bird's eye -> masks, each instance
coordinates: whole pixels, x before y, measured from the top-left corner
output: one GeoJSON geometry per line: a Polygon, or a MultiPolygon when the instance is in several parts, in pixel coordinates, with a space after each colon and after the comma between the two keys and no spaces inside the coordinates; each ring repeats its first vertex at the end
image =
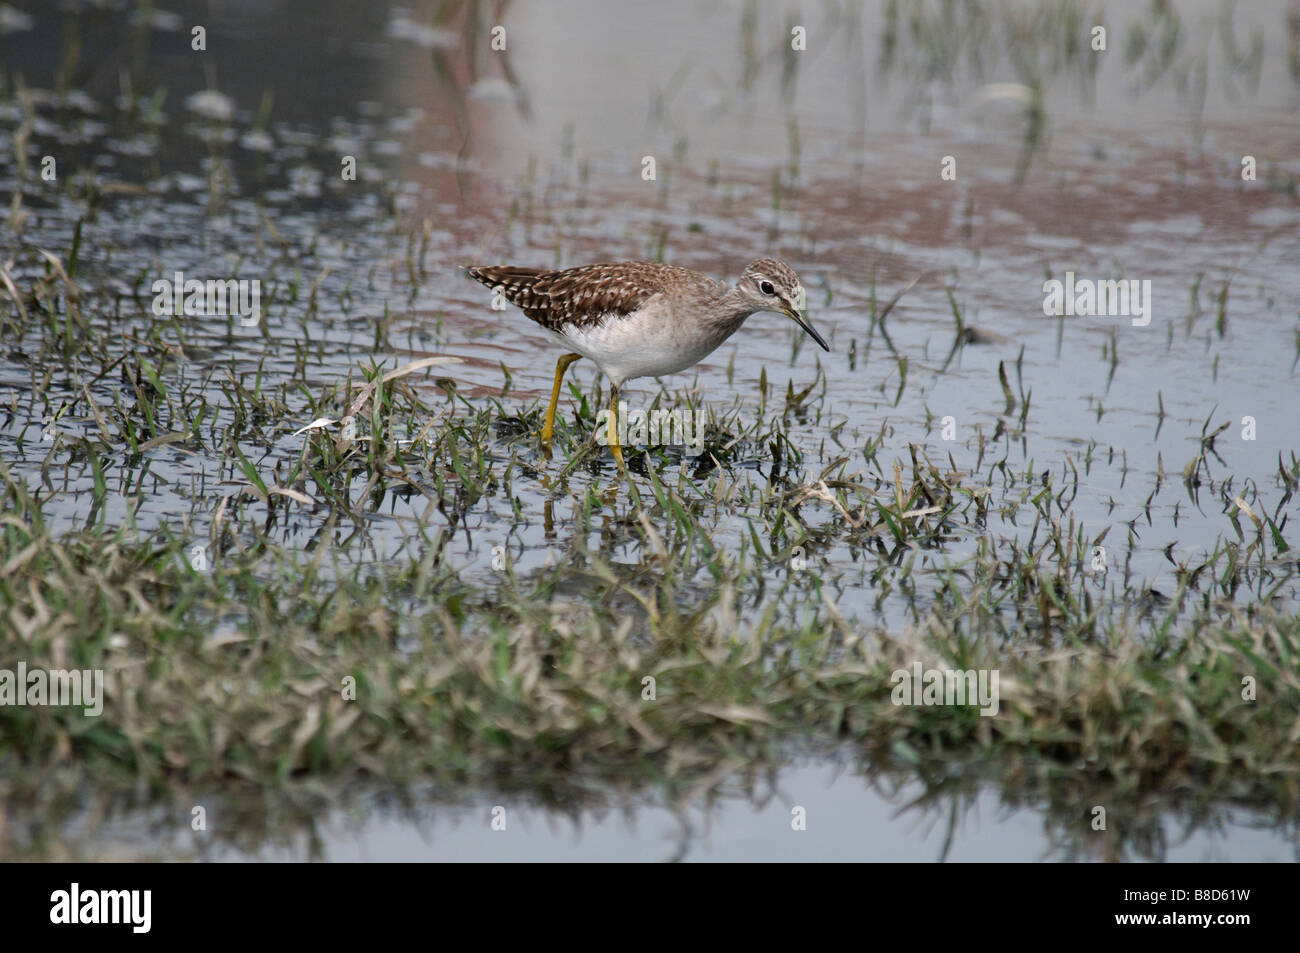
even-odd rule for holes
{"type": "Polygon", "coordinates": [[[769,295],[775,294],[775,289],[771,282],[765,280],[760,283],[760,289],[764,294],[769,295]]]}

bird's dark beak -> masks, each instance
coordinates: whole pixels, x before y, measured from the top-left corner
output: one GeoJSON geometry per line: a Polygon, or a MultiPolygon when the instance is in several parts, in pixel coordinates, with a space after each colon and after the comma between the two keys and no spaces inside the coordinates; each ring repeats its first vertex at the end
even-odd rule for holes
{"type": "Polygon", "coordinates": [[[807,319],[806,312],[802,312],[794,307],[787,306],[784,310],[784,313],[797,323],[823,350],[829,352],[830,349],[828,345],[807,319]]]}

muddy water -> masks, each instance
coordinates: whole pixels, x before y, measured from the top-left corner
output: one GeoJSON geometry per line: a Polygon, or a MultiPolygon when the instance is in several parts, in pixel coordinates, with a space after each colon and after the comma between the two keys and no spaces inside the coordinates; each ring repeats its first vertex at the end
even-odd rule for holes
{"type": "MultiPolygon", "coordinates": [[[[77,21],[78,50],[70,51],[65,21],[39,4],[9,4],[0,41],[8,87],[0,109],[0,154],[37,161],[56,146],[63,174],[96,181],[106,213],[83,225],[80,281],[103,302],[90,319],[127,336],[149,318],[131,299],[160,274],[242,275],[315,286],[320,308],[282,295],[259,330],[196,322],[186,328],[184,374],[289,375],[305,351],[312,387],[329,387],[364,362],[456,354],[459,392],[476,401],[502,394],[502,363],[513,377],[505,403],[518,409],[548,393],[553,364],[545,339],[516,312],[497,313],[455,266],[487,261],[566,265],[610,258],[659,257],[733,279],[751,258],[772,253],[792,261],[810,289],[811,313],[833,352],[797,345],[797,330],[775,315],[760,315],[695,370],[668,380],[631,382],[628,401],[758,406],[759,380],[824,392],[820,415],[789,428],[810,475],[843,453],[855,454],[883,429],[882,470],[914,445],[966,472],[976,470],[982,440],[1020,471],[1084,474],[1069,515],[1092,536],[1112,526],[1106,592],[1117,605],[1146,591],[1174,592],[1176,565],[1198,563],[1232,527],[1210,487],[1229,477],[1272,510],[1281,496],[1276,465],[1300,449],[1296,374],[1300,343],[1299,14],[1292,3],[1177,3],[1154,21],[1109,4],[1107,51],[1088,49],[1089,23],[1079,22],[1080,48],[1048,56],[1039,40],[1063,28],[1025,4],[988,5],[946,26],[936,9],[895,18],[884,3],[847,11],[813,4],[798,21],[769,4],[662,2],[634,14],[594,0],[509,7],[506,53],[491,51],[485,11],[433,20],[438,7],[350,4],[170,5],[171,13],[93,12],[77,21]],[[1080,278],[1150,281],[1149,324],[1124,316],[1045,316],[1044,280],[1080,278]],[[1227,423],[1199,492],[1180,478],[1208,429],[1227,423]],[[1001,363],[1031,408],[1007,411],[997,372],[1001,363]],[[908,288],[882,330],[871,307],[908,288]],[[190,24],[207,26],[209,54],[189,51],[190,24]],[[343,155],[359,159],[356,183],[338,175],[343,155]],[[959,347],[949,288],[971,339],[959,347]],[[789,49],[795,26],[806,28],[807,50],[789,49]],[[413,274],[408,234],[424,235],[413,274]],[[1242,180],[1242,157],[1255,159],[1255,180],[1242,180]]],[[[134,480],[150,489],[129,518],[204,535],[219,468],[204,456],[164,446],[148,454],[134,480]]],[[[843,610],[888,626],[912,620],[917,606],[900,595],[878,600],[866,580],[873,567],[834,550],[816,554],[843,610]]],[[[22,243],[70,248],[82,205],[54,188],[25,198],[22,223],[5,223],[6,257],[22,243]]],[[[491,580],[491,545],[512,528],[509,500],[487,505],[478,536],[450,549],[468,581],[491,580]]],[[[23,396],[0,432],[4,459],[36,478],[43,452],[30,438],[48,403],[23,396]]],[[[417,514],[398,498],[372,523],[360,564],[411,557],[399,522],[417,514]]],[[[268,468],[299,455],[292,401],[287,415],[245,448],[268,468]]],[[[512,531],[519,574],[547,563],[556,545],[537,518],[512,531]]],[[[10,348],[0,358],[0,393],[29,394],[33,368],[10,348]]],[[[973,551],[973,537],[917,558],[918,585],[973,551]]],[[[1025,542],[1028,524],[991,509],[985,530],[999,547],[1025,542]]],[[[739,547],[748,530],[743,518],[719,511],[708,527],[717,545],[739,547]]],[[[1292,568],[1274,565],[1281,600],[1300,596],[1292,568]]],[[[547,495],[516,483],[526,512],[539,517],[547,495]]],[[[109,496],[107,525],[128,522],[126,496],[109,496]]],[[[87,516],[72,507],[53,514],[55,528],[77,528],[87,516]]],[[[577,364],[574,379],[595,398],[594,368],[577,364]]],[[[38,259],[17,254],[16,278],[37,274],[38,259]]],[[[16,168],[0,165],[0,194],[14,192],[16,168]]],[[[76,386],[56,374],[48,402],[76,386]]],[[[552,500],[562,527],[573,500],[552,500]]],[[[740,478],[763,481],[758,456],[740,478]]],[[[70,418],[59,426],[91,430],[93,420],[70,418]]],[[[109,403],[112,380],[91,385],[109,403]]],[[[90,466],[69,471],[86,488],[90,466]]],[[[903,838],[922,857],[929,844],[903,838]]]]}

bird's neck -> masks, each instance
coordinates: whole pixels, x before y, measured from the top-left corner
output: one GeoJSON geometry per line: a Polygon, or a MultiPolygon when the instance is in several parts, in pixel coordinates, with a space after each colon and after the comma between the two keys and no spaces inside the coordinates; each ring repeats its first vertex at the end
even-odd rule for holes
{"type": "Polygon", "coordinates": [[[710,323],[720,342],[729,337],[739,329],[746,319],[757,311],[739,288],[731,287],[718,300],[717,306],[710,315],[710,323]]]}
{"type": "Polygon", "coordinates": [[[737,327],[747,318],[759,309],[755,308],[751,300],[745,296],[739,287],[730,287],[721,297],[717,314],[720,320],[727,322],[734,322],[737,327]]]}

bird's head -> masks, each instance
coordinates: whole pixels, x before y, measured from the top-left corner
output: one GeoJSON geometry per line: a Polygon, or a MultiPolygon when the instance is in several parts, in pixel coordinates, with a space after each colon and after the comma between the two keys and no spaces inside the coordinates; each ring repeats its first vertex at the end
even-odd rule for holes
{"type": "Polygon", "coordinates": [[[761,258],[752,262],[745,270],[737,289],[748,304],[752,305],[755,311],[769,311],[783,314],[791,318],[824,350],[829,352],[830,348],[808,320],[805,290],[798,276],[790,266],[779,260],[771,258],[761,258]]]}

